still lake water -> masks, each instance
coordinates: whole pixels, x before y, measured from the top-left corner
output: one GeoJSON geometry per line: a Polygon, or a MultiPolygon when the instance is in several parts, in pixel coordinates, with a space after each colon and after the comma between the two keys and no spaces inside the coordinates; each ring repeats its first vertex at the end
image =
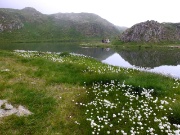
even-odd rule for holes
{"type": "Polygon", "coordinates": [[[14,43],[12,44],[0,44],[0,49],[3,50],[23,50],[40,51],[47,52],[45,51],[54,52],[70,52],[87,55],[108,64],[127,68],[134,68],[163,74],[177,78],[180,78],[180,48],[135,48],[131,49],[123,48],[117,48],[113,49],[109,48],[93,48],[81,47],[74,43],[75,44],[69,43],[14,43]]]}

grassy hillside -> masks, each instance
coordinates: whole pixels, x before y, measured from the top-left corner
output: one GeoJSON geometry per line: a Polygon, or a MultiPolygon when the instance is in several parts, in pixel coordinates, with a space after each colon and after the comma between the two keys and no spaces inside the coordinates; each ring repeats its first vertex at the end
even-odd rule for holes
{"type": "Polygon", "coordinates": [[[21,41],[19,42],[28,41],[28,42],[35,41],[52,41],[73,40],[77,40],[84,39],[82,40],[96,39],[100,40],[103,38],[110,38],[118,35],[121,32],[117,29],[118,28],[106,20],[97,15],[89,13],[59,13],[51,15],[46,15],[39,12],[32,8],[26,8],[21,10],[7,9],[0,9],[0,38],[1,42],[4,41],[17,41],[15,42],[21,41]]]}
{"type": "MultiPolygon", "coordinates": [[[[54,53],[32,52],[26,52],[22,51],[18,52],[10,52],[0,51],[0,58],[1,59],[0,66],[0,99],[5,99],[14,106],[23,105],[34,114],[28,116],[20,117],[13,115],[2,117],[0,125],[1,127],[0,134],[14,135],[23,134],[49,134],[53,135],[58,134],[68,135],[71,134],[76,135],[105,134],[131,134],[135,133],[140,134],[179,134],[180,114],[180,93],[179,80],[155,74],[129,69],[125,69],[104,64],[93,59],[84,56],[65,53],[58,54],[54,53]]],[[[5,108],[1,105],[1,109],[5,108]]]]}

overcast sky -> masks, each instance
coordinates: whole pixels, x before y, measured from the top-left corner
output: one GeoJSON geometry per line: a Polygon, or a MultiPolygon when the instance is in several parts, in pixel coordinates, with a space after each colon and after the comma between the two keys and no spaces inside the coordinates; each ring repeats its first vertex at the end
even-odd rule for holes
{"type": "Polygon", "coordinates": [[[135,24],[141,22],[148,20],[155,20],[159,22],[180,22],[180,0],[0,0],[0,8],[10,8],[21,9],[25,7],[34,7],[34,8],[42,13],[47,14],[51,14],[61,12],[73,12],[77,13],[82,12],[94,13],[98,15],[116,25],[130,27],[135,24]]]}

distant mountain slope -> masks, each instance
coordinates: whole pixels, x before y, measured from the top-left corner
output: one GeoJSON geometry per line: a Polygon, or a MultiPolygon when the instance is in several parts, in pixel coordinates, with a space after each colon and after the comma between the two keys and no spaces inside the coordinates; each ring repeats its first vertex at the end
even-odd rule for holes
{"type": "Polygon", "coordinates": [[[123,32],[120,38],[122,41],[127,42],[153,42],[170,41],[179,41],[180,39],[180,23],[159,23],[156,21],[151,20],[153,21],[148,21],[140,23],[139,23],[135,25],[123,32]]]}
{"type": "Polygon", "coordinates": [[[116,26],[118,30],[122,33],[126,30],[128,29],[128,27],[118,26],[116,26]]]}
{"type": "Polygon", "coordinates": [[[89,13],[59,13],[50,15],[46,15],[39,12],[36,9],[28,7],[21,10],[11,9],[0,9],[0,40],[3,41],[10,41],[8,40],[17,41],[32,41],[65,40],[71,39],[75,40],[82,39],[94,39],[109,38],[115,36],[117,36],[120,32],[118,28],[114,25],[106,20],[97,15],[89,13]]]}
{"type": "Polygon", "coordinates": [[[82,35],[89,36],[108,36],[108,37],[111,36],[119,34],[119,32],[115,25],[112,24],[106,20],[95,14],[89,13],[58,13],[53,15],[55,19],[54,19],[58,24],[62,24],[60,23],[62,20],[68,22],[69,25],[66,26],[72,27],[77,31],[81,33],[82,35]]]}

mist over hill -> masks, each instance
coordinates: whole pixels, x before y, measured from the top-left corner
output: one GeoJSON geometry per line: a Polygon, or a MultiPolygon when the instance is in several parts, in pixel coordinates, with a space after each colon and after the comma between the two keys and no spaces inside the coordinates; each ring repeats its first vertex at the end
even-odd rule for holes
{"type": "Polygon", "coordinates": [[[0,40],[3,41],[46,41],[73,40],[94,39],[111,38],[117,36],[121,33],[121,31],[118,27],[97,15],[96,14],[88,13],[59,13],[48,15],[40,13],[40,12],[33,8],[29,7],[28,7],[21,10],[13,9],[0,9],[0,40]]]}

